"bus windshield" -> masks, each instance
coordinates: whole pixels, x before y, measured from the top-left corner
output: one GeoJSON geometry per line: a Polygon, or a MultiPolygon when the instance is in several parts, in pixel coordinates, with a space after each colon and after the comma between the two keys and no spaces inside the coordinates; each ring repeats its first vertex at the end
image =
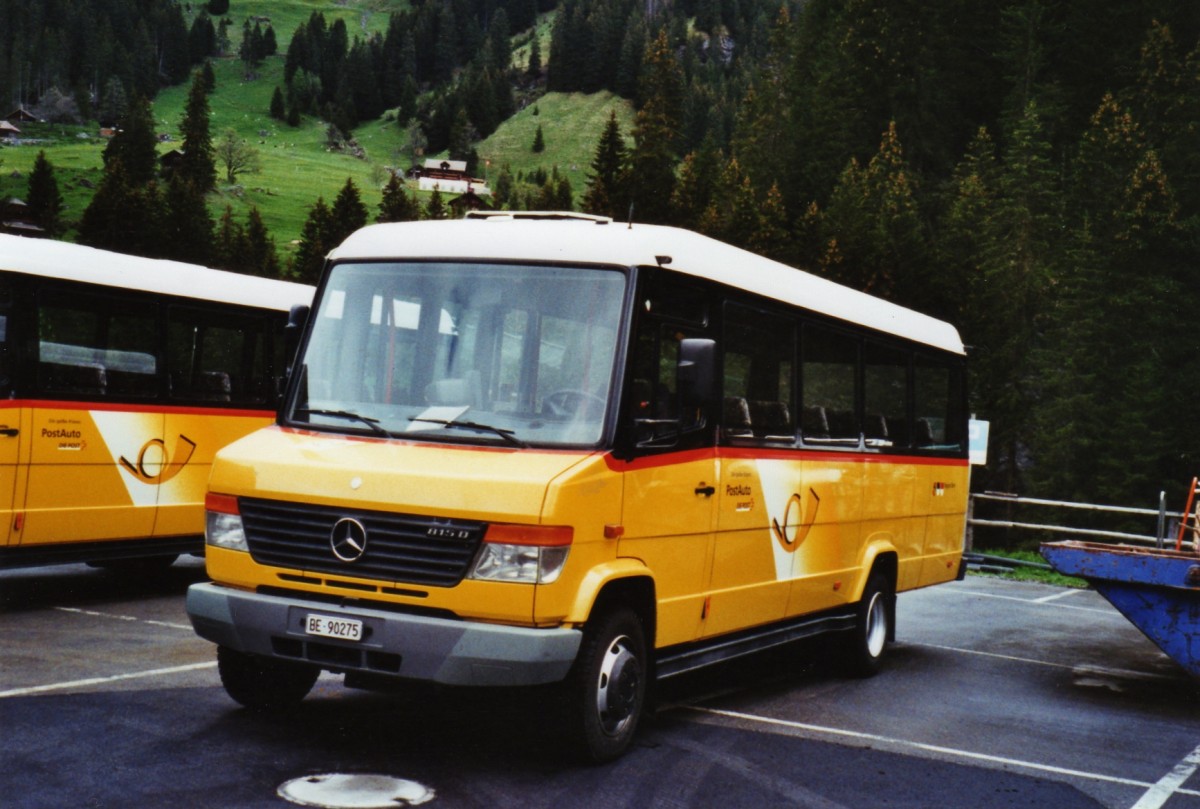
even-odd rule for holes
{"type": "Polygon", "coordinates": [[[288,423],[320,428],[427,440],[514,445],[594,445],[600,442],[609,405],[626,279],[622,271],[561,267],[441,262],[423,263],[341,263],[330,270],[301,363],[299,387],[284,418],[288,423]]]}

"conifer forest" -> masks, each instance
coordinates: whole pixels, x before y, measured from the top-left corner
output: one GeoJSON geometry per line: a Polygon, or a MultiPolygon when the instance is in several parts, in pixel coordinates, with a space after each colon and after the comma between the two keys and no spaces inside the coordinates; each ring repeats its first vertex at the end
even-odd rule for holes
{"type": "Polygon", "coordinates": [[[104,175],[87,210],[64,222],[49,164],[31,173],[27,202],[49,234],[105,247],[311,281],[327,249],[365,222],[447,215],[443,206],[390,177],[377,210],[368,210],[353,182],[329,190],[312,204],[295,253],[283,256],[262,223],[222,215],[207,196],[232,165],[218,156],[219,133],[207,131],[206,65],[219,58],[284,62],[269,113],[284,127],[317,118],[345,136],[385,115],[422,134],[426,151],[477,165],[475,147],[515,113],[548,93],[613,93],[630,105],[632,126],[613,118],[592,136],[584,188],[564,188],[553,174],[523,194],[494,182],[499,207],[561,207],[690,228],[955,323],[970,349],[971,411],[991,424],[989,464],[974,471],[973,487],[1095,503],[1154,506],[1161,488],[1181,508],[1187,483],[1200,472],[1200,419],[1195,416],[1200,354],[1192,295],[1200,299],[1200,3],[1169,0],[418,0],[390,3],[387,29],[367,36],[315,11],[291,31],[250,18],[252,4],[222,0],[0,0],[0,117],[19,107],[120,128],[105,150],[104,175]],[[159,171],[150,109],[158,92],[179,84],[190,88],[182,129],[184,161],[166,178],[159,171]]]}

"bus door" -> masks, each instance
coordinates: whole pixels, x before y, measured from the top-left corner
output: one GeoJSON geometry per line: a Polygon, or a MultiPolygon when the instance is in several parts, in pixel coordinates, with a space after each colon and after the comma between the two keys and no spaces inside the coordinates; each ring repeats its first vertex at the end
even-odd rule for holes
{"type": "Polygon", "coordinates": [[[619,546],[619,556],[641,559],[655,576],[658,604],[656,646],[661,647],[698,639],[702,631],[706,589],[711,565],[712,537],[718,481],[716,455],[702,414],[682,412],[676,376],[681,340],[696,335],[695,331],[674,323],[645,318],[631,346],[632,377],[627,384],[625,412],[632,415],[638,449],[636,458],[624,467],[623,534],[619,546]]]}
{"type": "Polygon", "coordinates": [[[720,483],[716,497],[718,514],[705,635],[713,635],[780,620],[785,617],[797,548],[795,522],[803,520],[792,496],[803,491],[799,458],[793,449],[796,437],[792,400],[795,359],[794,324],[786,317],[731,303],[725,306],[722,350],[720,483]]]}
{"type": "Polygon", "coordinates": [[[162,408],[155,403],[160,391],[156,346],[157,322],[155,305],[125,297],[48,284],[36,292],[36,358],[32,374],[36,400],[32,409],[29,441],[30,455],[20,534],[21,545],[149,537],[153,526],[158,491],[151,478],[164,453],[162,408]]]}

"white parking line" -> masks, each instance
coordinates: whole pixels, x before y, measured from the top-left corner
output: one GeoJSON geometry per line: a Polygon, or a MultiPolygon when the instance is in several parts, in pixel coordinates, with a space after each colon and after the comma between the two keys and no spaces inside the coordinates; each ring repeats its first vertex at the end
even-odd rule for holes
{"type": "MultiPolygon", "coordinates": [[[[822,735],[843,737],[875,744],[885,744],[896,748],[921,750],[949,757],[978,761],[1056,775],[1148,789],[1152,792],[1162,784],[1171,789],[1167,797],[1173,794],[1200,796],[1200,791],[1179,788],[1187,776],[1175,783],[1173,777],[1200,754],[1200,747],[1169,775],[1157,784],[1126,778],[1065,768],[1039,763],[883,736],[875,734],[816,725],[700,706],[683,706],[695,712],[822,735]]],[[[1143,806],[1140,802],[1132,809],[1151,809],[1161,807],[1163,803],[1148,803],[1143,806]]],[[[1199,757],[1187,775],[1200,765],[1199,757]]]]}
{"type": "Polygon", "coordinates": [[[148,619],[144,619],[133,616],[108,613],[77,608],[58,606],[54,610],[82,615],[129,622],[140,622],[148,625],[192,631],[192,626],[182,624],[148,619]]]}
{"type": "Polygon", "coordinates": [[[1116,610],[1054,603],[1053,599],[1039,598],[1026,598],[955,588],[941,588],[939,592],[946,594],[955,594],[1009,601],[1032,605],[1046,605],[1061,609],[1065,609],[1107,615],[1125,620],[1116,610]]]}
{"type": "Polygon", "coordinates": [[[1196,771],[1200,764],[1200,747],[1197,747],[1170,772],[1154,785],[1135,803],[1131,809],[1160,809],[1173,795],[1183,793],[1192,795],[1191,791],[1186,791],[1179,789],[1196,771]]]}
{"type": "Polygon", "coordinates": [[[122,674],[105,677],[92,678],[0,691],[0,698],[18,697],[53,691],[107,684],[127,680],[163,676],[212,668],[216,668],[217,662],[208,662],[122,674]]]}
{"type": "Polygon", "coordinates": [[[1032,599],[1033,603],[1047,603],[1070,597],[1079,593],[1087,591],[1080,589],[1071,588],[1046,596],[1040,598],[1032,599]]]}
{"type": "Polygon", "coordinates": [[[920,648],[934,649],[1021,663],[1068,670],[1080,674],[1104,676],[1113,676],[1129,679],[1148,681],[1152,680],[1173,681],[1177,678],[1166,675],[1148,672],[1081,664],[1067,664],[984,651],[943,645],[911,642],[904,645],[920,648]]]}

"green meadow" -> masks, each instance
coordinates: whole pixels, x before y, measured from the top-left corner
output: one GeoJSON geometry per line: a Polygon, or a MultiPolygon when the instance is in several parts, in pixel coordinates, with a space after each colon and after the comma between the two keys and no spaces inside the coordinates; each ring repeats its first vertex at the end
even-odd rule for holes
{"type": "MultiPolygon", "coordinates": [[[[210,133],[215,143],[230,128],[258,151],[259,171],[238,176],[235,185],[226,184],[223,166],[218,162],[218,185],[208,202],[215,221],[229,206],[242,223],[251,207],[258,208],[284,259],[289,255],[312,205],[319,197],[331,204],[348,179],[353,180],[373,219],[380,199],[380,191],[391,170],[403,171],[413,164],[408,128],[399,126],[392,116],[361,124],[351,135],[361,150],[356,155],[327,146],[327,123],[307,116],[295,129],[267,114],[273,92],[282,82],[284,55],[292,32],[316,10],[329,20],[344,18],[352,37],[386,30],[389,12],[403,5],[383,0],[337,4],[307,0],[279,0],[253,3],[234,0],[229,14],[231,39],[238,41],[245,16],[269,17],[279,43],[279,54],[267,60],[252,77],[246,77],[243,63],[234,56],[214,60],[216,87],[210,98],[210,133]]],[[[525,107],[476,148],[480,156],[480,172],[492,183],[505,165],[516,177],[556,167],[569,178],[577,201],[586,189],[588,167],[611,110],[616,110],[623,131],[628,137],[634,117],[629,103],[607,92],[591,95],[547,93],[525,107]],[[543,129],[545,151],[534,154],[532,146],[539,123],[543,129]]],[[[102,176],[104,140],[95,126],[23,124],[21,145],[0,145],[0,198],[26,196],[28,174],[39,151],[45,150],[67,205],[66,218],[72,223],[80,218],[102,176]]],[[[186,84],[161,91],[153,103],[163,153],[179,146],[179,129],[189,89],[186,84]]],[[[551,18],[543,18],[537,27],[543,61],[548,57],[551,18]]],[[[513,62],[521,66],[527,61],[529,31],[514,36],[518,48],[513,62]]]]}

